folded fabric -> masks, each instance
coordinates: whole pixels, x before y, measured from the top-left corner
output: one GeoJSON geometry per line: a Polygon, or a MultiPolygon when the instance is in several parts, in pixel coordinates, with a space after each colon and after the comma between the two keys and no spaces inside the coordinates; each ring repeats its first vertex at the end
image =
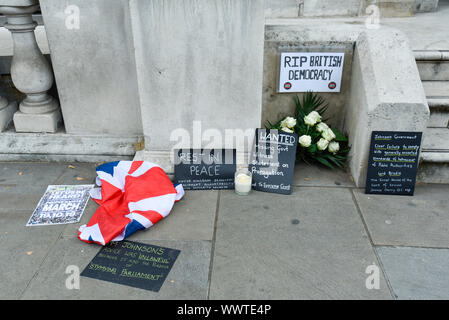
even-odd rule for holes
{"type": "Polygon", "coordinates": [[[100,206],[94,214],[89,223],[79,228],[78,238],[85,242],[105,245],[111,241],[121,241],[137,231],[151,227],[169,214],[175,202],[179,201],[185,195],[181,184],[175,187],[162,168],[154,164],[141,161],[119,161],[104,164],[96,168],[97,173],[96,184],[102,187],[91,190],[91,196],[100,206]]]}

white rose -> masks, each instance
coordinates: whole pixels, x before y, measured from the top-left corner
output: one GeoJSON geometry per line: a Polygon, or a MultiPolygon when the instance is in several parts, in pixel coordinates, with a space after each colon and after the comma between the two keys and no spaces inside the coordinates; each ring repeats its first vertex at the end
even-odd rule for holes
{"type": "Polygon", "coordinates": [[[310,147],[312,140],[311,136],[307,135],[305,135],[301,136],[298,140],[298,141],[301,146],[306,148],[310,147]]]}
{"type": "Polygon", "coordinates": [[[333,154],[337,153],[340,149],[340,146],[338,142],[334,141],[332,142],[330,142],[328,148],[329,152],[333,153],[333,154]]]}
{"type": "Polygon", "coordinates": [[[326,149],[328,147],[329,143],[329,141],[325,139],[322,138],[318,141],[317,145],[318,149],[322,151],[326,149]]]}
{"type": "Polygon", "coordinates": [[[292,128],[296,126],[297,120],[295,118],[291,117],[287,117],[280,123],[281,127],[283,127],[292,128]]]}
{"type": "Polygon", "coordinates": [[[326,123],[322,122],[321,122],[317,125],[316,129],[317,127],[317,131],[321,133],[327,130],[328,128],[329,130],[329,128],[326,123]]]}
{"type": "Polygon", "coordinates": [[[294,131],[286,127],[282,127],[281,130],[288,133],[294,133],[294,131]]]}
{"type": "Polygon", "coordinates": [[[304,117],[304,121],[306,125],[310,126],[314,126],[317,123],[321,121],[321,117],[319,113],[315,111],[310,112],[308,115],[304,117]]]}
{"type": "Polygon", "coordinates": [[[336,136],[332,130],[332,129],[329,128],[323,132],[322,133],[322,137],[327,140],[330,141],[331,141],[336,138],[336,136]]]}

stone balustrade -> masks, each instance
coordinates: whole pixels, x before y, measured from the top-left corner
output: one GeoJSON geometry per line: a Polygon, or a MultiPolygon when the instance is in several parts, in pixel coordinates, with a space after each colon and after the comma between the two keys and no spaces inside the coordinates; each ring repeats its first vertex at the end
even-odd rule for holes
{"type": "Polygon", "coordinates": [[[26,95],[25,99],[20,103],[19,111],[15,112],[13,119],[15,128],[17,132],[56,132],[58,127],[62,122],[62,118],[58,101],[47,93],[54,83],[54,79],[51,66],[40,50],[37,44],[34,32],[37,24],[32,18],[32,14],[39,10],[39,0],[0,0],[0,12],[6,16],[6,22],[5,27],[11,32],[14,45],[14,52],[11,67],[11,77],[14,84],[18,90],[26,95]]]}

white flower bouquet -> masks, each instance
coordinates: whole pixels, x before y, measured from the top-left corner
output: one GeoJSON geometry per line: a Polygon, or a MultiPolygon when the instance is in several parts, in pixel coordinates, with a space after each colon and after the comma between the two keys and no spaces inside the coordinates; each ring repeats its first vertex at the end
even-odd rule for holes
{"type": "Polygon", "coordinates": [[[323,98],[311,92],[308,92],[303,96],[302,103],[298,96],[295,98],[296,108],[296,117],[287,117],[275,124],[268,123],[267,128],[280,130],[291,133],[297,133],[299,137],[298,141],[297,160],[307,162],[305,163],[317,162],[330,168],[338,167],[343,168],[350,150],[348,143],[348,138],[338,130],[334,128],[330,128],[323,120],[323,115],[327,108],[323,98]]]}

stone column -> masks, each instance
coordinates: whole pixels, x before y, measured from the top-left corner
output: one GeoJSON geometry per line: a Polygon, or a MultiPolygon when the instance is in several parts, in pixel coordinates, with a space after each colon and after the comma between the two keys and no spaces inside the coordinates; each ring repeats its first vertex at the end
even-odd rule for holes
{"type": "Polygon", "coordinates": [[[8,126],[12,120],[14,114],[17,110],[17,103],[15,102],[11,102],[9,103],[7,99],[1,96],[0,97],[0,132],[4,131],[8,126]]]}
{"type": "Polygon", "coordinates": [[[17,89],[26,94],[26,98],[20,103],[19,110],[14,115],[14,124],[17,132],[55,132],[62,120],[58,101],[46,92],[52,87],[54,80],[52,70],[50,65],[41,52],[37,44],[34,32],[37,23],[33,21],[32,14],[39,9],[39,4],[38,0],[0,0],[0,12],[6,16],[7,22],[5,26],[12,34],[14,46],[14,53],[11,68],[11,74],[12,80],[17,89]]]}

